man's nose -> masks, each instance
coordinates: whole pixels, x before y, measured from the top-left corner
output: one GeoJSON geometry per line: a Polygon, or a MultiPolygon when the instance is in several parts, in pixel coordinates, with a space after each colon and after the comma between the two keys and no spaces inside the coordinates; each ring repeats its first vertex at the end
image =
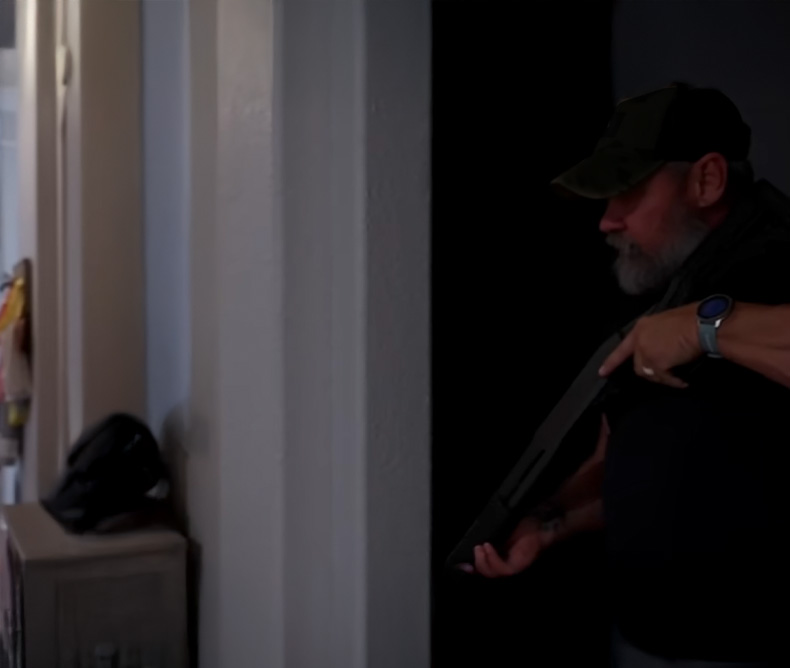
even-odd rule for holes
{"type": "Polygon", "coordinates": [[[599,224],[599,230],[605,234],[609,234],[623,231],[625,229],[625,225],[620,220],[609,218],[604,215],[599,224]]]}
{"type": "Polygon", "coordinates": [[[622,218],[618,213],[615,206],[613,206],[613,202],[610,201],[604,214],[599,224],[599,229],[602,233],[607,234],[623,231],[626,228],[622,218]]]}

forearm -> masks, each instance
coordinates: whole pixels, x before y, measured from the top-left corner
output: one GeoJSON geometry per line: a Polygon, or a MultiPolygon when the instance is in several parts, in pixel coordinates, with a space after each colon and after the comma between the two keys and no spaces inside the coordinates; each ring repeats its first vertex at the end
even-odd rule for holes
{"type": "Polygon", "coordinates": [[[599,530],[604,527],[603,504],[602,499],[599,498],[589,503],[569,510],[563,515],[550,522],[544,524],[542,531],[542,539],[544,548],[578,534],[599,530]]]}
{"type": "Polygon", "coordinates": [[[790,306],[769,306],[753,304],[737,303],[730,317],[725,320],[718,331],[718,343],[722,356],[726,359],[757,372],[780,384],[790,388],[790,306]]]}
{"type": "Polygon", "coordinates": [[[595,459],[587,462],[571,477],[559,489],[541,508],[545,508],[549,512],[561,509],[566,512],[585,505],[600,498],[604,472],[604,461],[595,459]]]}
{"type": "Polygon", "coordinates": [[[533,519],[539,521],[542,526],[542,540],[544,547],[567,537],[582,532],[597,529],[603,527],[602,502],[602,493],[606,452],[609,434],[609,427],[606,418],[602,416],[601,431],[593,453],[547,502],[538,507],[532,515],[533,519]]]}
{"type": "Polygon", "coordinates": [[[601,501],[604,466],[604,461],[589,461],[575,475],[566,482],[554,496],[536,509],[535,517],[542,522],[542,538],[545,547],[579,533],[603,528],[602,500],[601,501]]]}

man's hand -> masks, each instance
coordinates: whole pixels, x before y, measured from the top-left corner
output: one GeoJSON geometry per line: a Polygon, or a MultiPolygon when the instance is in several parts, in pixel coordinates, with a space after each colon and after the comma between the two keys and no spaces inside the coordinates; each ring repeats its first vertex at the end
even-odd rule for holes
{"type": "Polygon", "coordinates": [[[508,577],[519,573],[527,569],[536,559],[540,553],[550,542],[549,532],[544,531],[542,523],[538,519],[531,517],[526,517],[517,526],[513,532],[506,546],[506,555],[504,559],[500,556],[492,545],[488,543],[475,547],[475,566],[463,569],[469,572],[476,572],[488,578],[508,577]]]}
{"type": "Polygon", "coordinates": [[[501,557],[490,543],[474,547],[475,564],[459,564],[459,569],[469,574],[477,573],[489,578],[507,577],[522,572],[532,565],[542,551],[554,543],[578,532],[597,528],[600,523],[600,492],[605,454],[610,431],[605,414],[601,420],[601,425],[597,443],[593,454],[543,507],[547,512],[541,512],[541,506],[534,510],[532,515],[521,520],[512,533],[505,547],[505,557],[501,557]]]}
{"type": "Polygon", "coordinates": [[[601,376],[608,376],[629,357],[633,357],[634,370],[636,374],[648,380],[677,388],[685,388],[687,383],[673,375],[671,370],[676,367],[691,362],[702,354],[698,336],[696,312],[697,303],[684,306],[640,319],[630,333],[606,360],[600,370],[601,376]]]}

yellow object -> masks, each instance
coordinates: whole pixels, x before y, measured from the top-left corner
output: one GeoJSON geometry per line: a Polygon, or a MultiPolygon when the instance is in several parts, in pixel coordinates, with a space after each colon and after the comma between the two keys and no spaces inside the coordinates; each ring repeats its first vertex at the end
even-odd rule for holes
{"type": "Polygon", "coordinates": [[[23,426],[26,424],[28,417],[28,410],[26,405],[21,402],[11,402],[8,407],[8,416],[7,421],[9,426],[13,428],[18,428],[23,426]]]}
{"type": "Polygon", "coordinates": [[[4,330],[10,325],[15,323],[21,318],[24,311],[25,299],[24,289],[25,287],[25,281],[21,278],[16,278],[13,282],[9,290],[2,313],[0,316],[0,331],[4,330]]]}

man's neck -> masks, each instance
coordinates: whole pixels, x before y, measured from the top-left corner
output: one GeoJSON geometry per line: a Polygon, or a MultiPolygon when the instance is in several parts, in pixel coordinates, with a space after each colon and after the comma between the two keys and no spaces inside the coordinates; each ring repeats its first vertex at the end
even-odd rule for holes
{"type": "Polygon", "coordinates": [[[726,219],[733,207],[731,202],[722,202],[714,206],[699,212],[699,218],[707,225],[710,230],[713,230],[720,226],[726,219]]]}

